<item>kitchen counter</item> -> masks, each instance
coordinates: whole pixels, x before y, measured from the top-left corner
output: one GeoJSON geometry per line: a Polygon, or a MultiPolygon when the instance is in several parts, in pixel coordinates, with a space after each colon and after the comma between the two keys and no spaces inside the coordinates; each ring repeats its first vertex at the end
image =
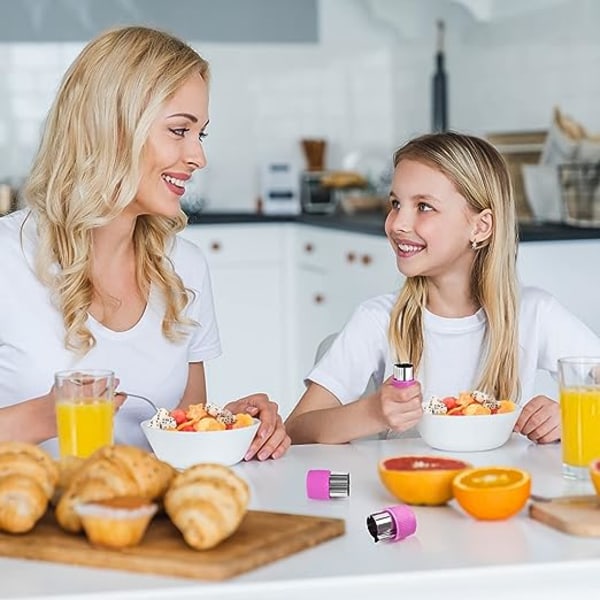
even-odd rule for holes
{"type": "MultiPolygon", "coordinates": [[[[0,558],[0,598],[50,598],[57,600],[101,599],[106,600],[202,598],[219,599],[304,600],[308,598],[381,599],[401,598],[459,600],[481,596],[489,600],[516,598],[552,600],[572,596],[579,600],[596,599],[600,590],[600,539],[569,536],[528,518],[526,510],[504,522],[478,522],[466,515],[454,502],[444,507],[415,507],[418,525],[416,534],[398,543],[374,543],[365,526],[366,516],[396,502],[379,483],[376,466],[380,458],[400,454],[437,454],[418,439],[399,439],[383,441],[362,441],[340,446],[310,445],[293,447],[283,459],[263,463],[249,462],[233,468],[250,483],[252,495],[251,508],[341,518],[346,521],[347,534],[224,583],[211,584],[181,579],[151,576],[30,561],[0,558]],[[351,498],[326,501],[307,500],[305,493],[305,474],[311,467],[351,473],[351,498]]],[[[475,465],[517,465],[531,471],[534,493],[545,495],[592,492],[591,483],[569,483],[560,476],[560,445],[536,446],[515,435],[503,448],[488,452],[460,454],[463,459],[475,465]]]]}
{"type": "MultiPolygon", "coordinates": [[[[297,216],[275,215],[267,215],[254,213],[218,212],[207,212],[188,215],[189,224],[227,224],[250,223],[297,223],[332,229],[376,235],[384,235],[384,215],[380,212],[366,212],[350,215],[339,213],[331,215],[316,215],[302,214],[297,216]]],[[[569,240],[600,239],[600,228],[581,228],[558,223],[545,223],[523,222],[519,224],[519,236],[521,241],[552,241],[569,240]]]]}

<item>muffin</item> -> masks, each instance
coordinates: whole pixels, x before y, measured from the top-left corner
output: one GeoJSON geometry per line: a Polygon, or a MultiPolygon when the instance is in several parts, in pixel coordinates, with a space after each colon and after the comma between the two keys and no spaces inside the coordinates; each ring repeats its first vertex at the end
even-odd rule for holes
{"type": "Polygon", "coordinates": [[[83,528],[90,542],[94,545],[111,548],[122,548],[134,546],[140,543],[149,524],[157,509],[157,505],[137,496],[125,496],[79,504],[74,508],[82,522],[83,528]]]}

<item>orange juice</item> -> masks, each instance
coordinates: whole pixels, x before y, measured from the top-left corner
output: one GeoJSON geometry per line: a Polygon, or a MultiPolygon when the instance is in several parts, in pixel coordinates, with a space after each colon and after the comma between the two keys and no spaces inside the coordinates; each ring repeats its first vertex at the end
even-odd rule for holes
{"type": "Polygon", "coordinates": [[[560,394],[563,458],[563,463],[573,467],[584,467],[586,470],[593,459],[600,457],[600,387],[570,387],[561,389],[560,394]]]}
{"type": "Polygon", "coordinates": [[[113,443],[113,420],[114,406],[112,400],[97,398],[76,398],[67,402],[57,402],[56,406],[57,424],[59,447],[61,456],[70,455],[85,458],[101,447],[113,443]]]}

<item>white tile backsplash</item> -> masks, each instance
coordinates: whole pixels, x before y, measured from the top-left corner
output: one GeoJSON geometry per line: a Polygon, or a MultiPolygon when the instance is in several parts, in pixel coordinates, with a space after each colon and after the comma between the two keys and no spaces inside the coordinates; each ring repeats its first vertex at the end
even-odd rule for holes
{"type": "MultiPolygon", "coordinates": [[[[600,22],[600,2],[581,0],[536,3],[535,10],[499,13],[493,21],[482,21],[451,0],[420,3],[415,0],[398,0],[393,6],[407,18],[385,20],[379,0],[320,0],[320,43],[311,45],[209,44],[191,42],[210,61],[212,69],[209,136],[205,142],[209,164],[201,179],[211,210],[252,210],[258,193],[258,168],[262,161],[287,158],[303,166],[299,140],[305,137],[322,137],[328,140],[327,162],[331,168],[341,168],[351,157],[390,156],[393,149],[411,136],[428,131],[430,124],[430,92],[434,46],[434,24],[441,11],[447,19],[448,38],[449,110],[451,128],[482,134],[491,131],[547,128],[555,105],[583,123],[590,131],[600,132],[600,76],[600,29],[591,26],[600,22]]],[[[38,142],[40,129],[62,75],[84,44],[0,44],[0,178],[25,175],[38,142]]]]}

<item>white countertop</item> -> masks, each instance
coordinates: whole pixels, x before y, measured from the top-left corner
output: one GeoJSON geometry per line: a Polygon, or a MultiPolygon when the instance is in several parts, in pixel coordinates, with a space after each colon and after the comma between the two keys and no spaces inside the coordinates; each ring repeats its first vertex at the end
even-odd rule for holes
{"type": "MultiPolygon", "coordinates": [[[[126,572],[70,566],[53,563],[0,558],[0,598],[106,599],[249,598],[294,600],[311,597],[355,599],[376,595],[378,599],[406,597],[411,593],[420,600],[438,598],[463,600],[484,593],[487,600],[513,597],[548,600],[576,593],[577,600],[597,598],[600,591],[600,538],[585,538],[566,535],[529,518],[526,510],[506,522],[479,522],[464,514],[454,502],[445,507],[415,507],[418,523],[416,534],[398,543],[374,543],[364,523],[370,513],[397,503],[380,484],[376,468],[379,458],[401,454],[445,454],[431,450],[419,439],[368,441],[339,446],[310,445],[293,447],[285,457],[277,461],[243,463],[234,469],[249,482],[252,492],[251,508],[344,518],[347,534],[221,584],[204,583],[193,580],[138,575],[126,572]],[[346,499],[316,501],[305,498],[305,474],[311,467],[351,473],[351,496],[346,499]]],[[[536,446],[517,436],[502,448],[491,452],[453,454],[476,465],[516,465],[531,471],[533,493],[551,495],[593,492],[592,484],[568,482],[561,477],[560,445],[536,446]]]]}

